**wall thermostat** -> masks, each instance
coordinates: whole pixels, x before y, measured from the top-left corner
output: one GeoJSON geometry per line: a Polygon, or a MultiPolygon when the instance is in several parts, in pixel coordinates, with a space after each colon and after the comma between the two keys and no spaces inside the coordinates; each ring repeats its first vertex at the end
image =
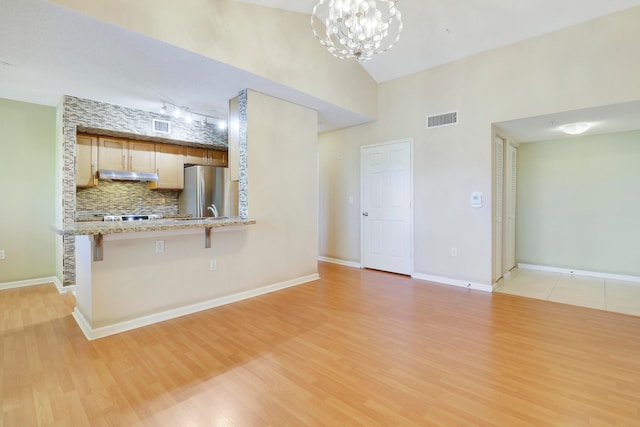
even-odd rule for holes
{"type": "Polygon", "coordinates": [[[472,192],[470,196],[470,201],[471,207],[478,208],[482,207],[483,205],[483,197],[482,192],[472,192]]]}

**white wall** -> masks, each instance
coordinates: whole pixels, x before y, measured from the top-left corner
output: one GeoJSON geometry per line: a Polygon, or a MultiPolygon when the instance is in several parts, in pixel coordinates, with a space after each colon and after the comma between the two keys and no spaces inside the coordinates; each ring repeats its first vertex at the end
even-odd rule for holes
{"type": "Polygon", "coordinates": [[[640,276],[640,166],[640,131],[576,137],[559,140],[521,144],[518,153],[517,240],[517,260],[525,263],[608,273],[640,276]]]}
{"type": "Polygon", "coordinates": [[[320,135],[321,175],[321,256],[346,260],[359,260],[360,222],[359,192],[360,184],[359,150],[361,145],[407,138],[414,139],[414,245],[415,273],[432,275],[487,284],[491,283],[492,253],[491,193],[492,189],[492,123],[507,120],[640,99],[640,55],[635,55],[640,34],[640,7],[478,55],[383,84],[379,88],[378,122],[320,135]],[[425,116],[459,110],[459,125],[429,130],[425,129],[425,116]],[[484,208],[476,209],[469,207],[469,193],[481,190],[485,196],[484,208]],[[356,195],[354,205],[348,205],[347,195],[356,195]],[[451,247],[457,247],[458,257],[450,257],[451,247]]]}
{"type": "Polygon", "coordinates": [[[53,0],[54,2],[106,21],[247,71],[303,93],[308,94],[373,119],[376,114],[377,84],[356,61],[338,61],[318,43],[311,30],[308,15],[228,0],[188,0],[165,2],[159,8],[157,0],[96,0],[89,2],[82,0],[53,0]]]}
{"type": "Polygon", "coordinates": [[[165,253],[155,254],[155,237],[141,237],[131,240],[113,240],[107,235],[104,244],[104,261],[92,262],[93,278],[93,310],[82,313],[98,327],[158,312],[276,284],[290,282],[317,274],[318,241],[317,232],[317,117],[314,111],[249,90],[247,111],[248,125],[248,190],[249,218],[258,222],[245,230],[212,233],[211,249],[204,249],[204,230],[195,235],[170,236],[162,237],[165,242],[165,253]],[[209,259],[217,259],[217,271],[209,271],[209,259]]]}
{"type": "Polygon", "coordinates": [[[56,186],[55,155],[56,140],[55,136],[56,122],[56,108],[0,99],[0,127],[2,134],[0,141],[0,248],[5,250],[6,260],[0,260],[0,284],[10,282],[52,277],[56,274],[55,257],[55,236],[49,226],[55,223],[55,192],[56,186]]]}

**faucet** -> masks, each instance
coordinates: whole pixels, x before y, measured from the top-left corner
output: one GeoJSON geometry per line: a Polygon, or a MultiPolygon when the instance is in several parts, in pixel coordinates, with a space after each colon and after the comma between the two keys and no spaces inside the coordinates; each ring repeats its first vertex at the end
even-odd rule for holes
{"type": "Polygon", "coordinates": [[[206,209],[211,210],[212,213],[214,218],[217,218],[219,214],[218,215],[218,211],[215,205],[213,203],[206,209]]]}

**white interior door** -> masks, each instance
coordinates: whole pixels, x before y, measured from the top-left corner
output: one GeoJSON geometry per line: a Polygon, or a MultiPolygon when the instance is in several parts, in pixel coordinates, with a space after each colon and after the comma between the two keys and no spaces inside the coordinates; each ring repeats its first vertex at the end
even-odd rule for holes
{"type": "Polygon", "coordinates": [[[502,277],[503,269],[503,226],[504,204],[504,151],[505,141],[499,137],[495,137],[495,143],[496,147],[495,151],[496,155],[495,162],[496,167],[494,209],[495,214],[494,259],[494,282],[502,277]]]}
{"type": "Polygon", "coordinates": [[[412,184],[411,157],[411,141],[403,141],[392,143],[362,147],[361,153],[362,181],[362,258],[364,267],[403,274],[412,274],[412,222],[411,206],[412,184]]]}
{"type": "Polygon", "coordinates": [[[515,245],[516,223],[516,203],[517,149],[508,143],[506,154],[506,165],[505,170],[507,171],[506,188],[506,213],[505,218],[506,222],[505,226],[504,247],[504,273],[508,272],[515,267],[515,245]]]}

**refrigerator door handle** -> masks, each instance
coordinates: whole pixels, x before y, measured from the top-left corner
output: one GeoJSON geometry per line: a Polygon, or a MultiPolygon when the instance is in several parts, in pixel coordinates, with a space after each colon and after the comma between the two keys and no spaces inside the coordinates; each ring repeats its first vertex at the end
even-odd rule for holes
{"type": "Polygon", "coordinates": [[[204,217],[204,187],[205,183],[204,176],[204,171],[202,168],[198,168],[198,179],[196,195],[196,211],[197,217],[204,217]]]}

